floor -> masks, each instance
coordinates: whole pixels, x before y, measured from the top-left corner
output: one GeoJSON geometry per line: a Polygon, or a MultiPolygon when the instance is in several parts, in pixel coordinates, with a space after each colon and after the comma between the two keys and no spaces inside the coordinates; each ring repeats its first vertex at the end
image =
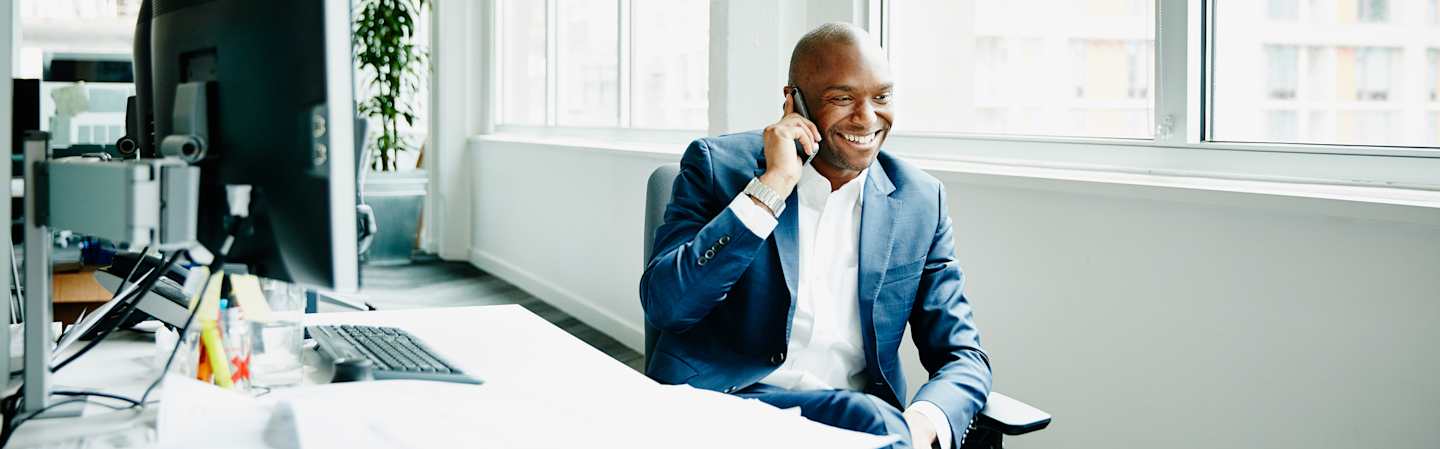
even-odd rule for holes
{"type": "Polygon", "coordinates": [[[638,371],[643,371],[643,356],[604,334],[518,288],[467,263],[466,262],[420,261],[407,265],[388,266],[366,265],[362,268],[362,294],[377,310],[510,304],[519,304],[608,355],[638,371]]]}

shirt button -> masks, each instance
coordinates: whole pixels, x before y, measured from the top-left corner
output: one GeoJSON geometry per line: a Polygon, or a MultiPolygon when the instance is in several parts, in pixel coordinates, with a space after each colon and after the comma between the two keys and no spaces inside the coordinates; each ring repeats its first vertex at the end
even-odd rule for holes
{"type": "Polygon", "coordinates": [[[769,360],[772,365],[779,365],[783,363],[785,359],[785,353],[781,352],[771,356],[770,360],[769,360]]]}

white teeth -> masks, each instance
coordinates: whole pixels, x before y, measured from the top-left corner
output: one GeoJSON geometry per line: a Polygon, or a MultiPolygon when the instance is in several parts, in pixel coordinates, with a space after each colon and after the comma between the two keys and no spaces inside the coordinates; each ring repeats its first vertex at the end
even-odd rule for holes
{"type": "Polygon", "coordinates": [[[872,133],[861,136],[854,135],[842,133],[839,134],[847,140],[853,143],[860,144],[868,144],[874,140],[878,133],[872,133]]]}

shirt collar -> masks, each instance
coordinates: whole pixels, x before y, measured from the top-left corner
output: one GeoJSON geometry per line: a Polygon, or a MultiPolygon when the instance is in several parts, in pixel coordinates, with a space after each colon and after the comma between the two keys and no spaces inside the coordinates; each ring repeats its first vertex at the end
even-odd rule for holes
{"type": "Polygon", "coordinates": [[[822,206],[825,199],[830,195],[841,195],[840,198],[853,201],[857,204],[863,204],[863,187],[869,172],[869,167],[862,170],[857,176],[846,183],[832,193],[830,181],[817,171],[813,165],[814,159],[804,165],[797,189],[800,196],[799,200],[808,204],[814,204],[822,206]]]}

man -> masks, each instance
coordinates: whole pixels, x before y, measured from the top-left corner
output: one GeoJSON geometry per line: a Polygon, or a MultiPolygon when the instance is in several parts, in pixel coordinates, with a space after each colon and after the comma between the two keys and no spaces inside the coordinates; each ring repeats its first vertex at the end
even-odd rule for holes
{"type": "Polygon", "coordinates": [[[783,117],[759,134],[751,132],[697,140],[685,152],[664,222],[654,235],[656,250],[641,280],[640,293],[647,323],[659,333],[645,371],[662,383],[690,385],[755,398],[782,408],[799,407],[806,418],[839,427],[902,437],[897,446],[959,448],[971,419],[982,409],[991,385],[991,371],[962,291],[963,276],[954,259],[953,238],[943,185],[930,175],[880,150],[894,121],[891,97],[893,85],[884,53],[859,27],[832,22],[805,34],[792,53],[783,117]],[[909,406],[897,350],[907,322],[930,378],[909,406]],[[809,120],[795,112],[792,90],[798,87],[811,115],[809,120]],[[797,154],[797,143],[813,158],[808,164],[797,154]]]}

